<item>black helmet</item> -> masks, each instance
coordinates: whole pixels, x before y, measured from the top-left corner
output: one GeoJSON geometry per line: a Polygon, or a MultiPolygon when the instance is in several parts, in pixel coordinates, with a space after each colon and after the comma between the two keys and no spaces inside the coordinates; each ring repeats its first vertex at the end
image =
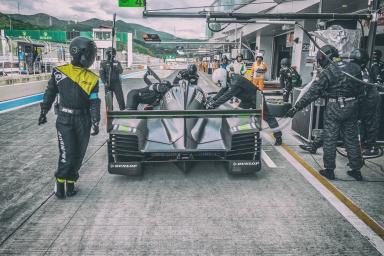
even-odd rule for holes
{"type": "Polygon", "coordinates": [[[373,59],[380,60],[382,56],[382,54],[381,50],[375,49],[373,52],[373,57],[372,55],[373,59]]]}
{"type": "Polygon", "coordinates": [[[328,58],[331,59],[331,60],[336,57],[339,57],[339,55],[338,51],[334,46],[330,45],[323,45],[325,46],[321,47],[319,51],[317,52],[316,57],[317,62],[320,66],[324,68],[325,67],[329,64],[329,62],[328,58]],[[327,59],[324,55],[324,54],[328,57],[327,59]]]}
{"type": "Polygon", "coordinates": [[[96,43],[95,45],[94,41],[88,38],[79,36],[79,37],[74,38],[71,42],[69,48],[70,54],[72,57],[72,64],[76,66],[79,66],[85,68],[89,68],[93,63],[95,59],[97,50],[96,43]]]}
{"type": "Polygon", "coordinates": [[[113,55],[114,58],[116,55],[116,49],[111,47],[108,47],[106,50],[106,54],[108,59],[111,59],[113,55]]]}
{"type": "Polygon", "coordinates": [[[283,66],[288,67],[290,66],[290,62],[288,58],[283,58],[280,63],[282,67],[283,66]]]}
{"type": "Polygon", "coordinates": [[[364,49],[354,49],[350,54],[349,58],[350,58],[352,62],[356,63],[361,66],[364,67],[366,66],[369,60],[369,57],[368,52],[364,49]]]}
{"type": "Polygon", "coordinates": [[[197,71],[197,68],[195,64],[190,64],[189,66],[188,64],[187,70],[189,75],[195,75],[197,71]]]}

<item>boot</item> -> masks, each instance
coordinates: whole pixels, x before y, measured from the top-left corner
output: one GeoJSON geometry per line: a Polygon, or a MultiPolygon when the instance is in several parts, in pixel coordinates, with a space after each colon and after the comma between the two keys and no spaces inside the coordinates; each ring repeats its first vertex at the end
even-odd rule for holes
{"type": "Polygon", "coordinates": [[[75,181],[73,181],[67,180],[66,185],[66,196],[71,197],[76,195],[77,194],[77,190],[75,188],[75,181]]]}
{"type": "Polygon", "coordinates": [[[347,171],[347,174],[352,177],[356,180],[358,181],[362,181],[363,179],[363,178],[360,171],[356,170],[350,170],[352,171],[347,171]]]}
{"type": "Polygon", "coordinates": [[[278,137],[276,137],[275,140],[275,144],[273,145],[277,146],[281,146],[283,142],[282,139],[282,137],[280,136],[278,137]]]}
{"type": "Polygon", "coordinates": [[[319,171],[320,174],[330,180],[334,180],[335,179],[334,170],[330,169],[323,169],[319,171]]]}
{"type": "Polygon", "coordinates": [[[55,183],[55,187],[54,192],[57,198],[62,199],[66,198],[65,197],[65,181],[66,180],[62,179],[57,178],[55,183]]]}
{"type": "Polygon", "coordinates": [[[362,156],[375,156],[379,155],[379,149],[377,147],[373,146],[370,147],[364,150],[362,154],[364,155],[362,156]]]}
{"type": "Polygon", "coordinates": [[[304,150],[309,152],[311,154],[316,154],[317,150],[317,147],[311,143],[303,145],[299,145],[300,148],[304,150]]]}

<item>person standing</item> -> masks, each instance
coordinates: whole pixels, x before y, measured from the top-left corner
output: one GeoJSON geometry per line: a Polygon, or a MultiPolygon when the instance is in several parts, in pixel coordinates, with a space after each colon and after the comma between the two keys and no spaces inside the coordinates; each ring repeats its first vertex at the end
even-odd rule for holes
{"type": "Polygon", "coordinates": [[[264,86],[265,74],[267,72],[268,68],[267,64],[263,61],[263,57],[262,53],[257,53],[256,56],[256,60],[253,64],[251,68],[251,73],[252,83],[262,91],[264,90],[264,86]]]}
{"type": "Polygon", "coordinates": [[[281,66],[279,74],[280,78],[280,85],[283,89],[284,87],[283,94],[283,100],[284,102],[288,102],[291,92],[294,87],[300,87],[302,83],[301,77],[295,69],[291,67],[290,62],[287,58],[283,58],[280,62],[281,66]]]}
{"type": "Polygon", "coordinates": [[[246,71],[246,67],[243,61],[243,56],[242,54],[238,54],[235,61],[227,66],[227,71],[234,74],[244,75],[246,71]]]}
{"type": "Polygon", "coordinates": [[[88,69],[94,62],[96,55],[96,44],[90,39],[83,37],[75,37],[70,44],[69,49],[72,59],[71,63],[54,68],[43,98],[40,115],[38,122],[39,125],[46,123],[48,118],[46,116],[52,105],[56,99],[55,109],[57,113],[56,125],[59,145],[59,157],[58,166],[55,176],[56,180],[55,185],[55,195],[61,199],[66,196],[70,197],[76,195],[75,183],[79,177],[79,171],[88,146],[90,135],[96,135],[99,133],[100,111],[100,100],[98,96],[99,87],[98,83],[99,77],[88,69]],[[94,130],[91,134],[91,128],[94,130]]]}
{"type": "MultiPolygon", "coordinates": [[[[367,84],[364,86],[365,90],[365,95],[361,102],[360,114],[361,124],[361,131],[362,139],[364,143],[364,148],[363,155],[371,156],[378,155],[379,151],[376,146],[376,142],[378,135],[379,124],[380,114],[380,96],[376,86],[373,84],[367,84]]],[[[362,76],[364,81],[370,83],[378,83],[377,75],[369,71],[367,67],[369,59],[368,52],[364,49],[356,49],[351,52],[350,56],[351,62],[355,63],[361,66],[362,72],[362,76]]]]}
{"type": "Polygon", "coordinates": [[[355,63],[349,63],[342,61],[336,48],[330,45],[326,45],[321,47],[316,56],[318,64],[322,67],[322,71],[309,89],[295,104],[285,115],[292,118],[296,113],[304,108],[312,102],[321,97],[325,97],[327,102],[324,116],[323,145],[324,152],[323,159],[325,169],[320,170],[320,174],[330,180],[335,179],[334,169],[336,168],[336,147],[340,132],[344,135],[344,143],[346,147],[349,163],[351,170],[346,173],[357,180],[362,180],[362,176],[360,170],[363,165],[363,160],[359,146],[358,135],[358,120],[359,98],[363,93],[363,88],[360,82],[353,79],[346,74],[348,74],[358,79],[362,80],[361,70],[360,66],[355,63]]]}
{"type": "Polygon", "coordinates": [[[123,69],[119,61],[115,60],[114,58],[116,55],[116,50],[110,46],[106,51],[107,59],[101,62],[101,66],[99,71],[100,77],[103,82],[105,86],[105,91],[114,93],[119,106],[120,110],[124,110],[125,106],[124,97],[120,75],[123,73],[123,69]],[[113,58],[113,63],[111,62],[113,58]],[[110,74],[112,76],[109,78],[110,74]],[[112,71],[111,69],[112,66],[112,71]]]}

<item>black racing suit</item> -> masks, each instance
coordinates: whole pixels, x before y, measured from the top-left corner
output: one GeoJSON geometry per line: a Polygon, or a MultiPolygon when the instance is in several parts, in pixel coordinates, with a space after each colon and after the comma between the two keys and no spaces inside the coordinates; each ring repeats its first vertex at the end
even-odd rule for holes
{"type": "MultiPolygon", "coordinates": [[[[239,107],[246,109],[256,109],[256,94],[258,89],[247,79],[240,75],[233,74],[230,81],[227,85],[227,87],[221,89],[213,98],[214,102],[214,106],[217,107],[223,104],[229,100],[233,97],[235,97],[241,100],[239,107]]],[[[263,118],[268,124],[271,129],[279,127],[279,125],[275,117],[270,114],[269,110],[264,97],[263,98],[263,118]]],[[[278,138],[282,136],[282,132],[277,130],[274,134],[275,138],[278,138]]]]}
{"type": "Polygon", "coordinates": [[[161,98],[161,94],[154,89],[153,85],[149,85],[145,87],[138,89],[133,89],[128,93],[126,103],[126,109],[129,110],[137,110],[139,104],[148,104],[152,105],[155,104],[158,99],[161,98]]]}
{"type": "MultiPolygon", "coordinates": [[[[360,117],[362,122],[361,131],[362,139],[366,148],[370,148],[375,146],[378,134],[378,131],[380,123],[380,109],[381,103],[380,96],[378,91],[377,86],[371,85],[365,85],[365,97],[361,100],[360,117]]],[[[370,72],[365,68],[362,73],[364,81],[377,84],[381,82],[381,76],[376,69],[375,65],[371,65],[374,69],[370,72]]]]}
{"type": "Polygon", "coordinates": [[[105,60],[101,62],[100,70],[99,71],[100,77],[103,82],[104,83],[106,92],[110,91],[114,93],[119,106],[120,110],[124,110],[125,107],[123,90],[122,89],[122,85],[120,77],[123,71],[123,69],[119,61],[115,60],[114,59],[111,75],[111,85],[109,85],[109,80],[110,68],[111,64],[109,60],[105,60]]]}
{"type": "Polygon", "coordinates": [[[88,145],[92,123],[98,123],[100,120],[100,100],[98,96],[99,87],[98,82],[98,76],[89,70],[69,64],[54,68],[43,98],[41,108],[48,112],[50,109],[58,94],[59,98],[58,103],[55,107],[57,111],[57,117],[56,124],[59,146],[59,154],[58,168],[55,174],[56,178],[76,181],[79,176],[78,172],[81,166],[88,145]]]}
{"type": "Polygon", "coordinates": [[[340,131],[343,135],[344,141],[346,148],[349,161],[349,165],[352,170],[360,170],[363,165],[362,155],[359,147],[358,134],[358,116],[359,102],[358,98],[363,94],[363,88],[362,84],[346,76],[342,71],[349,73],[359,79],[362,79],[361,70],[360,66],[354,63],[347,63],[340,61],[335,65],[329,64],[318,76],[318,77],[309,89],[295,105],[296,110],[300,110],[306,107],[306,106],[320,97],[325,97],[327,102],[324,117],[324,126],[323,135],[324,143],[323,147],[324,153],[323,159],[325,169],[334,170],[336,166],[335,162],[336,156],[336,148],[340,131]]]}
{"type": "Polygon", "coordinates": [[[280,84],[283,89],[284,87],[283,96],[283,100],[284,102],[288,102],[289,97],[293,88],[293,87],[297,87],[301,86],[301,80],[300,76],[297,72],[296,70],[291,67],[287,67],[285,68],[281,68],[280,71],[280,84]]]}
{"type": "Polygon", "coordinates": [[[199,77],[197,74],[190,75],[187,70],[182,70],[178,72],[178,73],[173,81],[173,85],[178,85],[180,80],[185,79],[189,81],[191,85],[197,85],[199,77]]]}

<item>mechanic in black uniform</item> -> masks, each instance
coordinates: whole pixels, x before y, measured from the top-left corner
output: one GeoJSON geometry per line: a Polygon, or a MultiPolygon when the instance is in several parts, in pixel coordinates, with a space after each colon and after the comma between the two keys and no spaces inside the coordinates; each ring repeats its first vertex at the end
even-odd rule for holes
{"type": "Polygon", "coordinates": [[[197,85],[199,77],[197,73],[197,67],[195,64],[191,64],[189,65],[188,65],[187,69],[182,69],[184,70],[179,71],[177,75],[173,81],[173,85],[178,85],[180,80],[184,79],[189,81],[191,85],[197,85]]]}
{"type": "Polygon", "coordinates": [[[146,87],[139,89],[133,89],[129,92],[127,96],[127,100],[126,109],[129,110],[137,110],[139,104],[144,104],[155,105],[162,97],[172,86],[170,82],[165,80],[161,81],[161,83],[151,83],[147,77],[148,73],[146,73],[144,79],[146,81],[147,85],[146,87]]]}
{"type": "Polygon", "coordinates": [[[302,83],[301,77],[295,69],[291,67],[290,61],[286,58],[281,59],[281,67],[279,72],[280,80],[280,84],[283,89],[284,87],[283,94],[283,100],[284,102],[288,102],[291,92],[294,87],[300,87],[302,83]]]}
{"type": "Polygon", "coordinates": [[[371,72],[372,82],[374,83],[381,84],[381,86],[384,82],[384,62],[381,61],[382,56],[382,52],[380,50],[376,49],[375,49],[372,56],[371,72]]]}
{"type": "Polygon", "coordinates": [[[119,61],[114,59],[113,63],[112,72],[110,69],[111,65],[111,61],[116,55],[116,50],[110,46],[106,51],[107,59],[102,61],[99,72],[101,80],[102,80],[105,86],[105,91],[114,93],[119,106],[120,110],[124,110],[125,107],[123,90],[122,89],[122,85],[120,77],[123,71],[123,69],[119,61]],[[109,79],[110,71],[111,73],[111,80],[109,85],[109,79]]]}
{"type": "Polygon", "coordinates": [[[91,127],[93,130],[92,135],[96,135],[99,131],[100,111],[100,100],[98,96],[99,87],[98,82],[99,77],[88,69],[93,64],[96,54],[96,44],[90,39],[83,37],[76,37],[70,44],[69,50],[72,57],[71,63],[54,68],[43,98],[41,105],[41,111],[38,123],[40,125],[47,122],[46,116],[52,105],[56,99],[55,109],[57,116],[56,124],[59,146],[59,155],[58,168],[55,174],[56,179],[55,194],[58,198],[70,197],[76,195],[75,183],[79,177],[78,172],[81,166],[87,148],[91,133],[91,127]]]}
{"type": "MultiPolygon", "coordinates": [[[[227,87],[223,88],[211,99],[207,101],[206,106],[207,109],[215,109],[229,100],[233,97],[236,97],[241,100],[239,107],[246,109],[252,109],[256,108],[256,95],[258,88],[253,85],[251,81],[248,80],[244,77],[238,74],[232,74],[229,81],[227,83],[227,87]]],[[[263,97],[263,118],[268,124],[272,129],[280,127],[275,117],[270,114],[266,103],[263,97]]],[[[283,132],[279,131],[274,132],[275,141],[275,145],[282,145],[282,133],[283,132]]]]}
{"type": "Polygon", "coordinates": [[[297,111],[301,110],[312,102],[321,97],[325,97],[327,102],[324,117],[324,128],[323,132],[324,142],[323,148],[324,152],[323,160],[325,169],[319,171],[321,175],[331,180],[335,179],[334,170],[336,166],[335,162],[337,141],[339,137],[339,132],[343,133],[344,140],[351,170],[346,173],[357,180],[362,180],[362,176],[360,170],[363,165],[363,160],[359,146],[358,135],[358,123],[359,97],[364,94],[362,84],[343,73],[345,72],[361,80],[362,78],[360,66],[355,63],[347,63],[340,60],[338,52],[336,48],[330,45],[325,45],[318,52],[316,58],[318,63],[323,69],[316,80],[309,89],[287,113],[287,117],[293,117],[297,111]],[[329,59],[337,63],[331,63],[329,59]]]}
{"type": "MultiPolygon", "coordinates": [[[[371,85],[365,85],[365,97],[363,97],[361,101],[360,114],[360,118],[362,123],[361,130],[362,139],[364,143],[364,148],[363,155],[371,156],[374,155],[378,155],[379,151],[376,146],[376,142],[378,134],[380,114],[380,96],[376,86],[373,84],[371,85]]],[[[350,57],[351,61],[361,66],[362,70],[363,81],[371,83],[378,83],[377,74],[374,74],[367,69],[369,58],[367,51],[363,49],[356,49],[351,52],[350,57]]]]}

